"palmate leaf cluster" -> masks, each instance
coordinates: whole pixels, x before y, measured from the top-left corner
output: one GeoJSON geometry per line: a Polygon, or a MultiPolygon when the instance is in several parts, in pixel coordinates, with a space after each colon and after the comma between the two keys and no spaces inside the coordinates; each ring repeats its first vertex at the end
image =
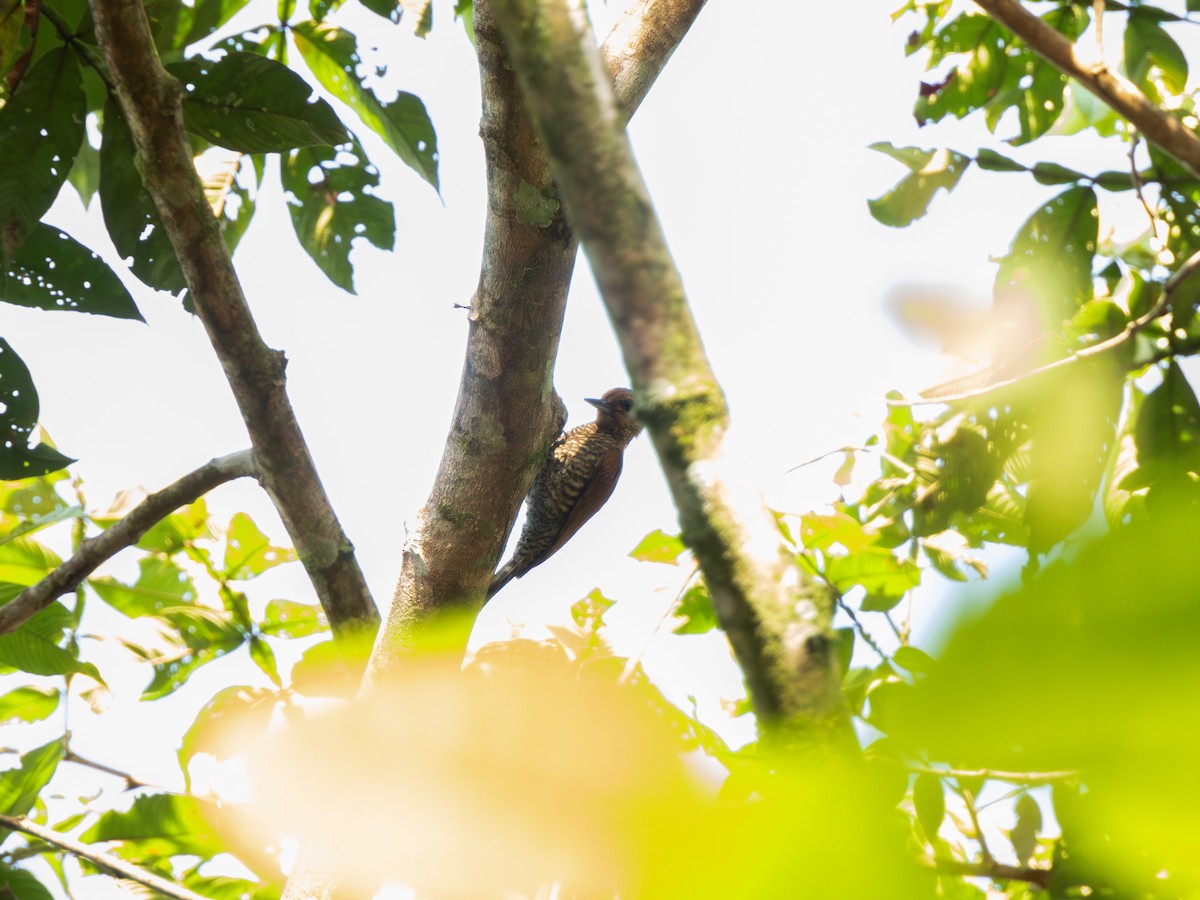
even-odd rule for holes
{"type": "MultiPolygon", "coordinates": [[[[381,179],[346,117],[326,97],[341,105],[435,190],[439,189],[437,139],[422,100],[407,91],[385,100],[373,86],[381,73],[365,68],[353,33],[326,20],[342,3],[313,3],[305,16],[288,3],[262,10],[262,25],[222,38],[235,14],[247,17],[255,10],[244,0],[154,0],[146,5],[160,58],[183,88],[184,122],[210,202],[232,253],[253,217],[262,180],[278,170],[299,243],[333,283],[354,293],[351,247],[361,239],[387,251],[394,246],[395,216],[392,204],[377,194],[381,179]],[[320,86],[316,93],[290,63],[291,49],[320,86]],[[279,167],[266,166],[270,155],[280,156],[279,167]]],[[[98,254],[43,219],[62,189],[69,185],[86,205],[98,198],[113,249],[139,281],[153,289],[179,294],[186,290],[184,275],[141,177],[132,140],[96,39],[90,11],[84,0],[19,1],[5,5],[0,22],[0,301],[47,310],[67,310],[138,320],[143,316],[122,280],[98,254]]],[[[38,411],[36,390],[17,352],[5,343],[0,354],[0,391],[8,396],[0,410],[0,477],[46,474],[70,461],[44,441],[31,445],[38,411]],[[23,401],[10,402],[18,389],[23,401]]],[[[400,8],[393,0],[374,0],[365,6],[385,19],[399,20],[400,8]]]]}

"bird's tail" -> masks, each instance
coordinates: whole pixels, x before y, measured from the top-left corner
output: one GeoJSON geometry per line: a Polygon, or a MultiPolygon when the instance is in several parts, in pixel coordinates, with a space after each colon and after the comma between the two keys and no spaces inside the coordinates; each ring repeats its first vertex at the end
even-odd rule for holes
{"type": "Polygon", "coordinates": [[[490,585],[487,590],[484,601],[489,600],[507,584],[512,578],[517,577],[517,562],[513,559],[511,559],[496,572],[490,585]]]}

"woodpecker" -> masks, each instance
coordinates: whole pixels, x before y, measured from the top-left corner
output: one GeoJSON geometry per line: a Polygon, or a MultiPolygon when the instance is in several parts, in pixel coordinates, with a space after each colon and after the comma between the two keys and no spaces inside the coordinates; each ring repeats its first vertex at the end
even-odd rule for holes
{"type": "Polygon", "coordinates": [[[602,507],[614,490],[622,468],[623,450],[642,431],[633,414],[633,394],[628,388],[613,388],[598,399],[585,398],[598,411],[595,421],[575,428],[564,434],[551,446],[547,460],[536,476],[526,500],[527,512],[525,523],[512,558],[497,570],[485,596],[489,599],[513,578],[519,578],[554,554],[602,507]]]}

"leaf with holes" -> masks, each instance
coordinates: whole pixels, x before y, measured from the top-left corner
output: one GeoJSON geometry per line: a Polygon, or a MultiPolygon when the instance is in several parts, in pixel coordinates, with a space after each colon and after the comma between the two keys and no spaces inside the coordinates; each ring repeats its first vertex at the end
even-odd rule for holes
{"type": "Polygon", "coordinates": [[[19,722],[29,723],[46,719],[58,708],[62,693],[56,688],[41,688],[23,685],[0,696],[0,723],[19,722]]]}
{"type": "Polygon", "coordinates": [[[168,66],[168,70],[184,85],[184,119],[187,130],[219,146],[248,153],[280,152],[311,145],[337,145],[347,140],[347,132],[331,106],[324,100],[311,101],[312,89],[299,75],[280,63],[251,52],[231,52],[216,62],[197,56],[168,66]]]}
{"type": "Polygon", "coordinates": [[[669,535],[659,529],[644,537],[629,555],[638,561],[671,564],[677,564],[680,556],[685,552],[686,548],[679,535],[669,535]]]}
{"type": "Polygon", "coordinates": [[[0,479],[11,480],[43,475],[63,468],[75,461],[43,442],[31,446],[30,442],[40,411],[38,396],[28,368],[8,343],[0,337],[0,479]]]}
{"type": "Polygon", "coordinates": [[[392,205],[371,193],[379,183],[379,174],[358,144],[354,143],[336,149],[320,147],[296,149],[284,160],[281,175],[294,228],[303,248],[333,283],[353,294],[353,270],[349,257],[352,244],[362,237],[381,249],[392,250],[395,237],[395,219],[392,205]]]}
{"type": "Polygon", "coordinates": [[[66,48],[59,48],[46,54],[28,70],[15,93],[0,110],[0,260],[8,261],[52,204],[67,176],[83,140],[86,102],[75,54],[66,48]]]}
{"type": "Polygon", "coordinates": [[[277,701],[275,691],[242,685],[227,687],[219,691],[201,709],[183,737],[178,756],[181,769],[185,771],[191,759],[198,753],[207,753],[219,761],[224,761],[244,751],[246,746],[262,735],[269,724],[277,701]]]}
{"type": "Polygon", "coordinates": [[[155,556],[144,556],[139,561],[139,578],[132,584],[126,584],[112,577],[107,576],[90,579],[88,584],[108,604],[121,613],[132,618],[147,615],[157,615],[168,609],[194,604],[197,596],[195,587],[187,573],[171,560],[155,556]]]}
{"type": "Polygon", "coordinates": [[[101,258],[63,231],[43,223],[36,223],[4,271],[0,287],[0,300],[18,305],[50,310],[68,310],[144,321],[132,297],[116,275],[101,258]]]}
{"type": "Polygon", "coordinates": [[[356,37],[349,31],[325,24],[302,22],[293,26],[292,35],[305,62],[321,84],[356,113],[365,125],[378,134],[401,159],[437,190],[439,186],[436,134],[423,102],[412,94],[401,92],[394,101],[384,102],[364,83],[359,71],[362,61],[357,49],[356,37]]]}
{"type": "Polygon", "coordinates": [[[1189,70],[1186,56],[1180,46],[1162,27],[1152,14],[1148,15],[1135,7],[1129,11],[1124,37],[1124,59],[1130,80],[1154,95],[1158,94],[1151,79],[1156,73],[1168,90],[1178,94],[1185,89],[1189,70]]]}
{"type": "Polygon", "coordinates": [[[100,157],[100,200],[105,225],[117,251],[123,257],[131,259],[131,271],[144,283],[155,289],[178,293],[185,289],[186,281],[157,211],[135,164],[136,153],[132,137],[116,103],[110,99],[104,108],[100,157]]]}

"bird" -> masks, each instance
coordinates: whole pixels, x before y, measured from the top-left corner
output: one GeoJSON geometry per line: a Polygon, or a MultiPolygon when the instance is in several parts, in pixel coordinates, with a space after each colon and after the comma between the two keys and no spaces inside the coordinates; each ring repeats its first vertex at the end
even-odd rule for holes
{"type": "Polygon", "coordinates": [[[485,596],[489,599],[514,578],[519,578],[554,554],[600,509],[612,494],[621,472],[624,450],[642,429],[633,412],[633,392],[620,386],[607,391],[599,398],[584,398],[597,409],[596,420],[567,431],[552,444],[544,464],[537,474],[526,499],[527,512],[524,526],[512,558],[496,571],[485,596]]]}

